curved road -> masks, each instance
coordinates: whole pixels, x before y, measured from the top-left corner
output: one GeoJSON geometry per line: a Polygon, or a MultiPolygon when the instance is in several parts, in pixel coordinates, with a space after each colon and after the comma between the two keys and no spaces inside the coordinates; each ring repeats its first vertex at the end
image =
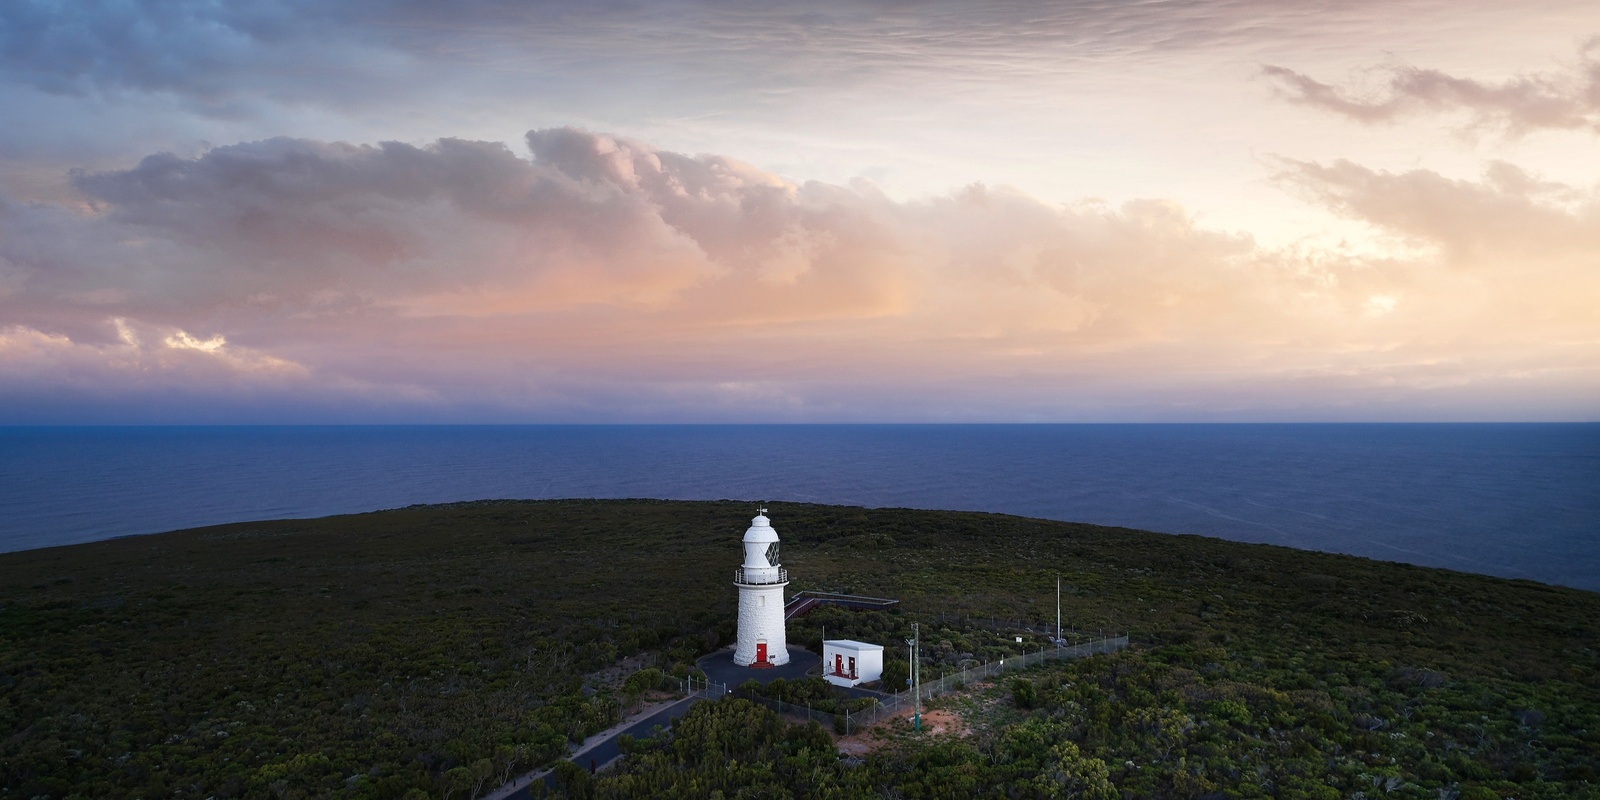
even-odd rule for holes
{"type": "MultiPolygon", "coordinates": [[[[770,669],[754,670],[732,664],[732,648],[725,649],[699,659],[697,665],[714,684],[724,684],[730,691],[745,680],[754,679],[764,684],[778,678],[793,679],[803,677],[807,671],[820,664],[820,657],[798,646],[789,646],[790,663],[770,669]]],[[[668,728],[672,720],[683,716],[693,703],[704,698],[691,695],[638,721],[585,749],[574,753],[566,758],[582,767],[593,769],[603,767],[622,755],[616,740],[624,733],[643,739],[651,735],[655,727],[668,728]]],[[[528,786],[505,796],[502,800],[533,800],[528,786]]],[[[846,693],[855,696],[882,696],[869,690],[845,688],[846,693]]],[[[547,787],[554,788],[553,770],[542,778],[547,787]]]]}
{"type": "MultiPolygon", "coordinates": [[[[592,747],[569,756],[568,760],[587,768],[591,766],[604,766],[621,755],[617,740],[620,735],[628,734],[638,738],[648,738],[656,726],[669,727],[671,720],[681,717],[698,698],[691,696],[670,705],[597,743],[592,747]]],[[[532,800],[532,796],[527,786],[507,796],[505,800],[532,800]]],[[[544,777],[544,785],[554,788],[553,771],[544,777]]]]}

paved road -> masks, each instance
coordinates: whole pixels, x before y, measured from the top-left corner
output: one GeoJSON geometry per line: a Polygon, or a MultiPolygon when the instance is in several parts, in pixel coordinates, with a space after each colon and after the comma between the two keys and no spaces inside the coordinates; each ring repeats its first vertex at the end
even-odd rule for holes
{"type": "MultiPolygon", "coordinates": [[[[790,660],[788,664],[766,669],[753,669],[733,664],[733,649],[725,649],[699,659],[697,665],[713,683],[725,684],[730,691],[751,678],[765,685],[778,678],[790,680],[804,677],[809,670],[820,665],[821,657],[798,646],[789,646],[790,660]]],[[[582,767],[603,766],[621,755],[616,739],[624,733],[640,738],[648,737],[656,726],[669,727],[670,721],[683,716],[698,698],[692,696],[668,706],[567,759],[582,767]]],[[[524,788],[507,796],[504,800],[531,800],[530,789],[524,788]]],[[[546,786],[554,788],[553,771],[543,779],[546,786]]],[[[847,690],[849,694],[872,696],[867,690],[847,690]]]]}
{"type": "MultiPolygon", "coordinates": [[[[621,755],[616,738],[625,733],[638,738],[648,737],[656,726],[667,728],[672,720],[683,716],[696,698],[690,697],[679,701],[637,722],[613,736],[602,741],[587,750],[572,756],[568,759],[588,769],[591,763],[598,766],[607,764],[621,755]]],[[[531,800],[531,793],[525,788],[508,796],[505,800],[531,800]]],[[[554,788],[553,773],[545,777],[545,784],[554,788]]]]}

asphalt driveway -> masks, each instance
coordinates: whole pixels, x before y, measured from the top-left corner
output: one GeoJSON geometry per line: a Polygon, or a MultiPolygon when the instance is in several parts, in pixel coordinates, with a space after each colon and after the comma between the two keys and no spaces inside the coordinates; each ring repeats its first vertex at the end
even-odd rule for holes
{"type": "Polygon", "coordinates": [[[821,666],[821,657],[797,645],[791,645],[787,648],[790,659],[788,664],[758,670],[738,665],[733,662],[734,649],[729,647],[698,659],[696,664],[706,675],[711,682],[725,684],[731,692],[747,680],[753,679],[764,685],[778,678],[789,680],[805,677],[808,671],[821,666]]]}

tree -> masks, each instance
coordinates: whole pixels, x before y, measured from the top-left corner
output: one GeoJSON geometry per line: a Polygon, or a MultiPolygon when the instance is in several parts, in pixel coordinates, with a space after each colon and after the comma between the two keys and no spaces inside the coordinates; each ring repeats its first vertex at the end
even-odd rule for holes
{"type": "Polygon", "coordinates": [[[515,746],[501,745],[496,748],[494,759],[499,766],[498,781],[502,785],[508,782],[516,767],[526,756],[526,747],[520,744],[515,746]]]}
{"type": "Polygon", "coordinates": [[[883,669],[880,680],[882,686],[885,691],[897,693],[905,690],[909,687],[906,682],[909,676],[909,662],[905,660],[886,658],[883,665],[883,669]]]}
{"type": "Polygon", "coordinates": [[[485,783],[494,776],[495,771],[493,763],[489,758],[482,758],[472,763],[469,768],[472,778],[470,797],[477,797],[485,783]]]}
{"type": "Polygon", "coordinates": [[[467,790],[472,784],[472,774],[470,770],[464,767],[455,767],[445,772],[441,777],[441,800],[448,800],[457,793],[467,790]]]}

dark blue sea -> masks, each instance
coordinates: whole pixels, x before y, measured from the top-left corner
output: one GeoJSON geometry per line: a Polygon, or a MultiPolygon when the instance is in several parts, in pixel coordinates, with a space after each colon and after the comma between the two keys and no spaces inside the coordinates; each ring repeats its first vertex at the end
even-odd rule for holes
{"type": "Polygon", "coordinates": [[[0,428],[0,550],[27,549],[235,521],[318,516],[436,502],[489,498],[636,497],[770,501],[781,532],[781,501],[988,511],[1279,544],[1600,590],[1600,424],[1250,424],[1242,425],[1082,425],[215,427],[0,428]]]}

